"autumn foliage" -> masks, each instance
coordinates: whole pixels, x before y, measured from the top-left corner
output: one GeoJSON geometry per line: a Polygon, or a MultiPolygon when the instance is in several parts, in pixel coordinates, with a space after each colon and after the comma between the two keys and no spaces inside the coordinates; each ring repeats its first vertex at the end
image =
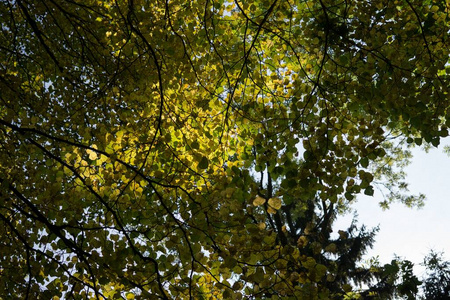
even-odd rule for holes
{"type": "Polygon", "coordinates": [[[347,209],[358,194],[374,195],[378,187],[384,194],[382,206],[397,200],[408,205],[421,205],[423,197],[408,194],[401,167],[408,160],[407,144],[438,146],[441,138],[448,135],[450,108],[449,96],[450,8],[448,1],[399,0],[351,1],[314,0],[194,1],[112,1],[13,0],[0,2],[0,298],[9,299],[279,299],[338,299],[399,294],[413,297],[419,283],[410,275],[408,263],[363,267],[359,263],[366,249],[373,244],[375,231],[353,223],[350,228],[333,228],[335,217],[347,209]],[[395,274],[404,274],[404,282],[412,283],[410,288],[397,289],[395,274]]]}

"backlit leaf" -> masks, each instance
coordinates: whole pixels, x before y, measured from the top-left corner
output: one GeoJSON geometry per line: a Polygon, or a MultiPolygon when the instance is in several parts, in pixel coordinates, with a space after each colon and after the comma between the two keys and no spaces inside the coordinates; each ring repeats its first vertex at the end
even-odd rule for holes
{"type": "Polygon", "coordinates": [[[255,206],[259,206],[264,204],[266,201],[267,200],[259,196],[257,196],[253,201],[253,205],[255,206]]]}
{"type": "Polygon", "coordinates": [[[271,205],[269,206],[276,210],[280,209],[282,205],[282,202],[280,198],[274,197],[275,198],[271,198],[268,200],[268,204],[271,205]]]}

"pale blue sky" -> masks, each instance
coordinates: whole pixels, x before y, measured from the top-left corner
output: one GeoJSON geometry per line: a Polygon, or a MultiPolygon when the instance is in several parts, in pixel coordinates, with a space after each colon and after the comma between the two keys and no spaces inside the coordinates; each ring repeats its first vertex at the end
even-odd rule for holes
{"type": "MultiPolygon", "coordinates": [[[[439,252],[444,250],[446,259],[450,261],[450,157],[443,153],[442,147],[432,149],[427,153],[419,148],[411,150],[414,156],[411,163],[406,170],[408,175],[406,180],[409,184],[410,191],[415,194],[423,193],[428,197],[424,207],[420,209],[411,209],[401,204],[393,204],[390,209],[384,211],[379,207],[380,193],[375,193],[374,197],[358,196],[358,202],[353,206],[358,212],[358,224],[364,224],[370,227],[380,226],[380,230],[377,235],[374,248],[367,253],[366,258],[378,255],[382,264],[390,262],[395,254],[409,260],[418,265],[422,262],[424,257],[432,249],[439,252]]],[[[337,221],[335,228],[342,228],[350,223],[352,215],[348,215],[337,221]]],[[[417,266],[415,269],[419,276],[423,271],[423,267],[417,266]]]]}

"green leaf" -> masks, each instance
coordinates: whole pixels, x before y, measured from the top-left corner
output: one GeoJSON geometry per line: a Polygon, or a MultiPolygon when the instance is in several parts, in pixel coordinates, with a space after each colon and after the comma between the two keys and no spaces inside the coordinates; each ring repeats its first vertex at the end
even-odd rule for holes
{"type": "Polygon", "coordinates": [[[191,143],[191,148],[197,150],[199,149],[199,143],[196,141],[195,141],[191,143]]]}
{"type": "Polygon", "coordinates": [[[368,157],[362,157],[360,160],[360,164],[363,168],[367,168],[369,164],[369,160],[368,157]]]}
{"type": "Polygon", "coordinates": [[[313,154],[309,151],[305,151],[303,154],[303,156],[305,160],[309,160],[313,158],[313,154]]]}
{"type": "Polygon", "coordinates": [[[374,190],[372,186],[370,185],[365,189],[364,194],[369,196],[373,196],[374,192],[374,190]]]}
{"type": "Polygon", "coordinates": [[[198,168],[201,169],[207,169],[209,165],[209,161],[207,157],[203,156],[198,164],[198,168]]]}
{"type": "Polygon", "coordinates": [[[434,147],[438,147],[440,143],[440,140],[438,136],[437,138],[433,138],[431,141],[431,143],[434,147]]]}

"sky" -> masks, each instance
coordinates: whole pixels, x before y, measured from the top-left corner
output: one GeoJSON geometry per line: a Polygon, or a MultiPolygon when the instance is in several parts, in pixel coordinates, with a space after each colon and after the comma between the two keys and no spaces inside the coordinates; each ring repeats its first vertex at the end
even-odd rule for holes
{"type": "MultiPolygon", "coordinates": [[[[381,194],[376,192],[373,197],[363,196],[358,196],[358,202],[353,206],[358,212],[359,225],[364,224],[369,228],[379,226],[380,229],[375,239],[374,247],[366,255],[366,260],[377,255],[382,264],[388,263],[393,259],[395,254],[409,260],[415,264],[415,272],[420,278],[424,271],[420,264],[425,256],[432,250],[444,253],[445,260],[450,260],[450,157],[443,152],[441,145],[438,149],[434,148],[427,153],[420,148],[412,149],[413,157],[411,164],[406,168],[407,176],[406,182],[408,182],[410,192],[414,194],[424,193],[427,197],[424,207],[419,209],[415,208],[409,208],[401,204],[392,204],[389,210],[382,210],[378,204],[381,200],[381,194]]],[[[334,228],[344,228],[350,224],[352,218],[352,214],[339,218],[334,228]]]]}

